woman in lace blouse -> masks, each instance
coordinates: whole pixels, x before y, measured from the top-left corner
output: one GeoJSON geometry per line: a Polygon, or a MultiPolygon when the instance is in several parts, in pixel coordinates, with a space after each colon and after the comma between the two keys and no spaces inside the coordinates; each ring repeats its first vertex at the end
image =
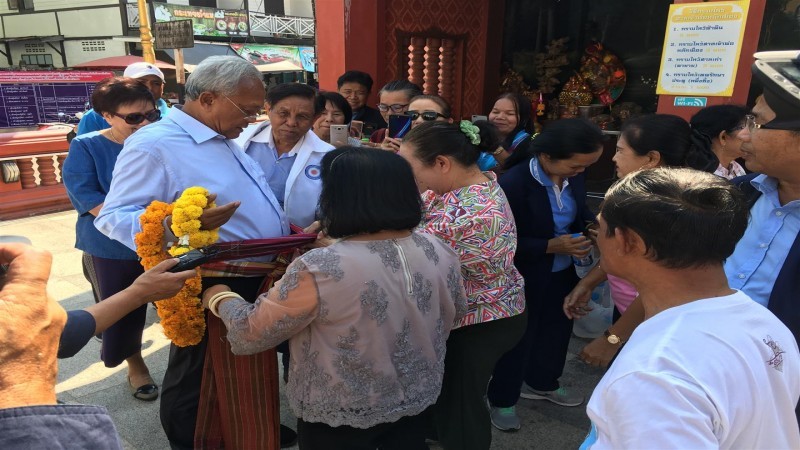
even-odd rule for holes
{"type": "Polygon", "coordinates": [[[484,121],[474,125],[466,121],[457,124],[430,122],[421,124],[410,131],[401,144],[399,153],[411,164],[424,204],[423,231],[436,235],[459,253],[468,303],[467,313],[456,325],[447,342],[447,353],[442,393],[434,410],[438,438],[445,448],[472,449],[488,449],[491,442],[491,424],[485,401],[486,388],[497,360],[517,343],[523,334],[526,326],[523,280],[513,263],[517,242],[516,226],[505,196],[492,172],[482,172],[476,164],[481,152],[496,148],[498,143],[493,124],[484,121]]]}
{"type": "Polygon", "coordinates": [[[395,154],[344,146],[327,154],[322,161],[321,226],[328,236],[341,239],[328,247],[311,250],[291,263],[281,281],[250,305],[221,285],[210,288],[204,293],[204,303],[225,322],[234,354],[258,353],[288,339],[292,356],[287,391],[289,403],[297,417],[300,449],[396,448],[401,449],[427,449],[420,413],[435,402],[439,394],[444,370],[445,343],[453,325],[465,314],[466,300],[457,253],[436,238],[413,230],[421,221],[421,205],[409,165],[395,154]]]}

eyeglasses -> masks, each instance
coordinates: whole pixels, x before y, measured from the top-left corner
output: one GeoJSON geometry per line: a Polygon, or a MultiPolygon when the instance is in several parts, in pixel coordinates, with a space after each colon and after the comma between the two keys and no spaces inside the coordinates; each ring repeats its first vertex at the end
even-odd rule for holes
{"type": "Polygon", "coordinates": [[[246,112],[228,97],[224,94],[220,94],[241,112],[244,117],[244,120],[251,122],[256,121],[258,117],[258,113],[253,114],[249,114],[246,112]]]}
{"type": "Polygon", "coordinates": [[[411,118],[412,122],[416,120],[420,117],[425,121],[434,121],[439,117],[446,118],[448,117],[444,115],[435,111],[430,110],[421,112],[417,111],[410,110],[406,112],[411,118]]]}
{"type": "Polygon", "coordinates": [[[123,119],[127,124],[132,125],[136,125],[141,123],[145,120],[151,122],[155,122],[161,119],[161,110],[155,109],[146,113],[132,113],[125,115],[119,114],[115,112],[110,114],[123,119]]]}
{"type": "Polygon", "coordinates": [[[784,123],[787,121],[780,121],[776,124],[772,124],[771,122],[763,124],[759,124],[755,122],[756,118],[754,115],[749,114],[745,116],[745,127],[751,134],[756,129],[778,130],[791,131],[795,131],[800,130],[800,124],[796,121],[788,121],[791,123],[784,123]]]}
{"type": "Polygon", "coordinates": [[[368,95],[368,91],[354,90],[356,91],[350,90],[343,90],[339,92],[342,96],[347,97],[351,95],[354,95],[359,97],[363,97],[368,95]]]}
{"type": "Polygon", "coordinates": [[[377,105],[378,109],[382,112],[386,112],[390,110],[395,113],[401,113],[405,111],[409,104],[396,104],[388,105],[381,103],[377,105]]]}

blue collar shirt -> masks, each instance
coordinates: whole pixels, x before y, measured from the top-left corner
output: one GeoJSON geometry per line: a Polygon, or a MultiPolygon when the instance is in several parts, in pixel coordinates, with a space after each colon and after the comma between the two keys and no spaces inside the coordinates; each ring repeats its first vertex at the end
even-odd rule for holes
{"type": "Polygon", "coordinates": [[[726,261],[724,267],[731,288],[741,290],[761,305],[767,306],[775,281],[800,230],[800,200],[795,200],[780,206],[778,194],[778,183],[775,179],[762,174],[750,181],[752,185],[762,193],[750,210],[750,221],[743,237],[737,244],[733,254],[726,261]]]}
{"type": "MultiPolygon", "coordinates": [[[[555,227],[554,232],[554,236],[558,236],[570,234],[570,226],[574,222],[577,215],[577,205],[568,179],[564,179],[563,186],[559,187],[545,174],[537,158],[533,157],[530,161],[530,170],[533,178],[543,186],[547,191],[552,213],[555,227]]],[[[555,254],[554,257],[552,272],[559,272],[568,268],[572,265],[572,259],[570,255],[562,254],[555,254]]]]}
{"type": "Polygon", "coordinates": [[[279,156],[272,132],[272,127],[267,127],[251,139],[250,144],[246,150],[247,154],[253,156],[252,146],[256,143],[266,146],[266,151],[258,152],[258,161],[265,172],[268,183],[279,203],[282,209],[284,205],[287,181],[298,152],[304,143],[306,136],[303,136],[298,142],[290,151],[279,156]]]}
{"type": "Polygon", "coordinates": [[[95,225],[101,232],[135,250],[134,237],[141,229],[138,218],[153,200],[173,202],[189,187],[200,186],[217,195],[216,204],[220,206],[237,200],[242,203],[229,221],[220,228],[219,242],[274,237],[289,234],[289,223],[267,183],[267,178],[261,167],[236,144],[182,111],[180,107],[173,107],[169,116],[138,131],[127,139],[114,168],[111,185],[103,207],[95,221],[95,225]]]}

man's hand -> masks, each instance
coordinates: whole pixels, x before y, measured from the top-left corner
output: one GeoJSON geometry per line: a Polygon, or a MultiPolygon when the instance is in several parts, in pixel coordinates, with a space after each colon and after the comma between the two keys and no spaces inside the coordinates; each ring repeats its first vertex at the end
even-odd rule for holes
{"type": "Polygon", "coordinates": [[[46,289],[52,262],[51,254],[24,244],[0,244],[0,265],[8,265],[7,272],[0,277],[0,350],[0,408],[55,403],[55,386],[57,370],[56,357],[60,336],[66,320],[66,312],[47,295],[46,289]]]}
{"type": "Polygon", "coordinates": [[[136,293],[142,304],[173,297],[181,290],[186,281],[194,277],[196,273],[194,269],[175,273],[166,272],[178,263],[178,258],[172,258],[163,261],[138,277],[131,286],[126,289],[136,293]]]}
{"type": "MultiPolygon", "coordinates": [[[[200,217],[201,229],[206,230],[210,230],[218,228],[228,222],[241,204],[239,201],[234,201],[221,206],[213,207],[204,210],[200,217]]],[[[209,203],[213,202],[217,196],[216,194],[211,194],[207,197],[209,203]]]]}

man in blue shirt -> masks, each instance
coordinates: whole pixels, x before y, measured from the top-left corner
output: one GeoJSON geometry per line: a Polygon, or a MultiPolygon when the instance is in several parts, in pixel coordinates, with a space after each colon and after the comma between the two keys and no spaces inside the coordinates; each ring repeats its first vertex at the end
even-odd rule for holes
{"type": "MultiPolygon", "coordinates": [[[[744,142],[742,148],[747,169],[759,173],[732,180],[750,197],[752,203],[749,225],[733,254],[725,263],[725,271],[731,287],[745,292],[757,302],[765,306],[791,330],[796,340],[800,342],[800,308],[798,302],[800,290],[800,96],[797,92],[799,82],[790,78],[768,73],[769,67],[766,63],[771,57],[786,57],[765,52],[756,56],[762,59],[753,66],[754,75],[764,86],[764,92],[746,119],[746,126],[738,135],[744,142]]],[[[800,68],[800,52],[795,52],[794,58],[788,62],[788,67],[800,68]]],[[[795,412],[800,423],[800,404],[795,412]]]]}
{"type": "MultiPolygon", "coordinates": [[[[156,102],[156,107],[160,110],[162,118],[166,116],[170,109],[162,97],[165,79],[163,73],[156,65],[144,62],[138,62],[130,65],[124,71],[123,76],[137,79],[150,90],[156,102]]],[[[80,135],[94,131],[102,130],[110,127],[103,117],[90,108],[82,117],[78,125],[76,133],[80,135]]]]}
{"type": "MultiPolygon", "coordinates": [[[[744,142],[742,149],[747,169],[760,174],[733,180],[754,199],[751,209],[751,219],[743,238],[739,241],[733,254],[725,263],[725,270],[732,288],[742,290],[757,302],[767,307],[791,329],[796,338],[800,341],[800,309],[795,305],[800,291],[800,236],[800,140],[800,100],[766,77],[760,77],[765,91],[758,99],[739,136],[744,142]]],[[[754,65],[754,71],[758,79],[760,74],[754,65]]]]}
{"type": "MultiPolygon", "coordinates": [[[[100,231],[134,249],[134,236],[142,229],[138,219],[152,200],[172,202],[187,188],[200,185],[216,196],[217,207],[205,209],[200,219],[203,230],[221,227],[218,241],[225,242],[289,235],[289,223],[267,181],[267,177],[259,164],[245,153],[234,141],[246,126],[254,122],[264,103],[265,91],[261,75],[253,65],[238,57],[218,56],[208,58],[198,65],[186,85],[186,104],[175,107],[167,117],[142,129],[128,138],[115,166],[108,195],[95,223],[100,231]]],[[[161,394],[161,421],[172,448],[190,448],[210,446],[261,448],[277,435],[277,416],[260,412],[276,410],[277,393],[265,400],[277,383],[266,386],[258,384],[273,376],[277,379],[277,359],[273,352],[270,361],[258,359],[257,364],[274,364],[258,374],[249,373],[248,382],[234,374],[217,372],[234,371],[239,368],[211,358],[206,365],[209,353],[219,350],[220,340],[210,340],[207,334],[198,345],[183,347],[172,345],[161,394]],[[246,415],[253,420],[237,421],[217,410],[202,409],[212,401],[214,405],[236,404],[237,413],[246,415]],[[246,412],[239,400],[245,391],[250,394],[249,403],[259,408],[259,412],[246,412]],[[245,389],[229,389],[230,384],[223,386],[214,379],[229,379],[245,389]],[[246,435],[260,442],[240,442],[235,439],[246,435]],[[214,426],[195,426],[204,419],[214,422],[214,426]],[[224,437],[221,442],[216,440],[220,431],[224,437]]],[[[224,284],[247,299],[255,299],[263,278],[226,270],[224,275],[204,273],[203,284],[224,284]]],[[[215,354],[222,359],[230,357],[230,348],[226,346],[223,353],[215,354]]],[[[209,316],[207,330],[215,326],[215,317],[209,316]]]]}

